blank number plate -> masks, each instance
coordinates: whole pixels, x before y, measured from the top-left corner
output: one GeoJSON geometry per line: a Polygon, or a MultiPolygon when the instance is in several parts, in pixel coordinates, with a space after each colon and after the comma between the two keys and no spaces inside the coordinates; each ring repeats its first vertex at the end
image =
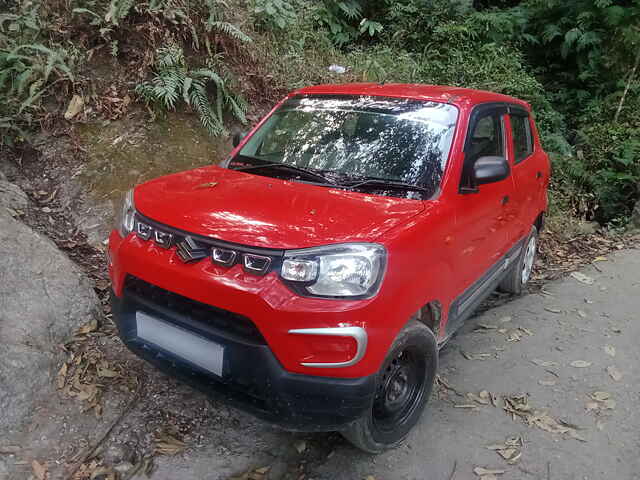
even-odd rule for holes
{"type": "Polygon", "coordinates": [[[224,354],[224,348],[220,345],[183,329],[153,317],[139,310],[136,314],[137,336],[142,339],[152,343],[159,347],[212,373],[222,377],[222,370],[224,354]]]}

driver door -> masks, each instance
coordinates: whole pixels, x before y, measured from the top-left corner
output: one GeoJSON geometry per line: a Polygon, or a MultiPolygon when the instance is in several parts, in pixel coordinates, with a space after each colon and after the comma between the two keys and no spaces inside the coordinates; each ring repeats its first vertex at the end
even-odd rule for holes
{"type": "Polygon", "coordinates": [[[463,172],[456,202],[455,228],[456,254],[453,262],[457,296],[450,309],[451,329],[457,328],[477,305],[500,273],[499,269],[503,267],[503,260],[509,248],[510,211],[510,200],[514,193],[514,183],[511,175],[505,179],[492,183],[475,186],[471,177],[475,162],[482,156],[500,156],[509,160],[511,154],[506,135],[507,125],[506,118],[507,110],[505,106],[492,104],[488,106],[482,105],[476,108],[472,113],[465,146],[465,156],[463,172]]]}

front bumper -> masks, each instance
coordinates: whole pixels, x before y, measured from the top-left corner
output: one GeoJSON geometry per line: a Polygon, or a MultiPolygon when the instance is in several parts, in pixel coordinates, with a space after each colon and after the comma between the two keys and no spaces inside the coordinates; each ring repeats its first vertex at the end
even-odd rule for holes
{"type": "Polygon", "coordinates": [[[126,282],[121,295],[112,294],[112,311],[122,339],[128,348],[166,373],[182,380],[207,394],[247,411],[262,419],[290,430],[309,431],[326,431],[337,430],[359,418],[372,404],[375,386],[375,374],[357,378],[340,378],[305,375],[287,372],[274,355],[258,330],[253,328],[250,320],[230,312],[182,297],[131,277],[132,282],[126,282]],[[220,377],[140,338],[137,333],[136,312],[141,312],[216,343],[224,348],[224,359],[220,377]]]}

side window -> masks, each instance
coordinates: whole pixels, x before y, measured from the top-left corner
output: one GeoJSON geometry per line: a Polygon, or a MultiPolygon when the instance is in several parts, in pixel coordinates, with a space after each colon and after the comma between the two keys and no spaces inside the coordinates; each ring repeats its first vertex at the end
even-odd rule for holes
{"type": "Polygon", "coordinates": [[[504,147],[502,121],[501,115],[495,114],[490,114],[479,119],[471,136],[471,140],[470,159],[472,163],[479,158],[483,156],[504,156],[504,147]]]}
{"type": "Polygon", "coordinates": [[[533,145],[530,124],[528,116],[512,115],[511,118],[512,133],[514,146],[515,163],[517,164],[527,158],[533,151],[533,145]]]}
{"type": "Polygon", "coordinates": [[[473,167],[477,159],[484,156],[495,156],[506,157],[506,147],[503,109],[497,109],[487,112],[476,120],[470,133],[467,138],[465,148],[465,160],[460,187],[461,191],[468,189],[475,192],[475,187],[473,183],[472,176],[473,167]]]}

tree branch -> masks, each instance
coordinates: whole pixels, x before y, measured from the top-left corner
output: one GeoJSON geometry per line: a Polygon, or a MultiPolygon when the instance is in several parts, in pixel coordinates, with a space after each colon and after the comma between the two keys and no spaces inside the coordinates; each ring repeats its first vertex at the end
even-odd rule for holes
{"type": "Polygon", "coordinates": [[[624,101],[632,83],[634,79],[637,70],[640,63],[640,48],[636,55],[635,62],[630,74],[622,96],[613,119],[613,123],[617,123],[624,101]]]}

